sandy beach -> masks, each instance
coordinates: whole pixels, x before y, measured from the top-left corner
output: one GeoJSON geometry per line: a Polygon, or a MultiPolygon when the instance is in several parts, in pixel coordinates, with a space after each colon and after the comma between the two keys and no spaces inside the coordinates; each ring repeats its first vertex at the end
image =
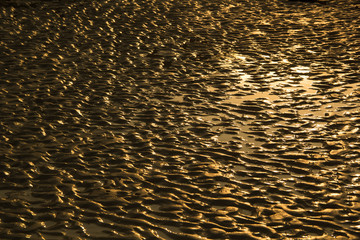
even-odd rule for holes
{"type": "Polygon", "coordinates": [[[131,239],[141,240],[270,239],[360,239],[360,66],[360,2],[355,0],[301,1],[279,0],[121,0],[78,1],[66,0],[53,1],[35,0],[18,1],[6,0],[0,4],[0,239],[90,240],[131,239]]]}

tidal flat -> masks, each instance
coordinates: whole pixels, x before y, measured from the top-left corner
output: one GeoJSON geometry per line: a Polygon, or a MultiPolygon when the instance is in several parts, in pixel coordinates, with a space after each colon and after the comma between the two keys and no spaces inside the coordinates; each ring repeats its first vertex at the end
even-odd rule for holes
{"type": "Polygon", "coordinates": [[[360,234],[360,20],[360,5],[358,0],[333,0],[311,1],[269,0],[57,0],[5,0],[0,3],[0,239],[31,239],[35,240],[74,239],[106,240],[113,239],[139,240],[272,239],[360,239],[360,234]]]}

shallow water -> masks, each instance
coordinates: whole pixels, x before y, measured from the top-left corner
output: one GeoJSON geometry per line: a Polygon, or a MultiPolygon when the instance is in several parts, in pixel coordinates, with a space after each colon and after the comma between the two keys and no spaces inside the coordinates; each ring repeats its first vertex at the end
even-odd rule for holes
{"type": "Polygon", "coordinates": [[[360,238],[359,172],[360,142],[359,21],[360,5],[355,1],[320,1],[316,3],[284,0],[266,1],[203,0],[161,1],[53,1],[31,0],[24,2],[8,0],[0,3],[0,89],[1,93],[0,138],[1,169],[0,196],[0,239],[330,239],[356,239],[360,238]]]}

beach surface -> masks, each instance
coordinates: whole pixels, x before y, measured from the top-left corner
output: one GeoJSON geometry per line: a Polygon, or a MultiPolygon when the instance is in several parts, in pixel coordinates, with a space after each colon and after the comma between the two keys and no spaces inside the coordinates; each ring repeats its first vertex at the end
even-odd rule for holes
{"type": "Polygon", "coordinates": [[[121,239],[153,240],[158,239],[360,239],[360,73],[359,69],[360,55],[359,1],[343,0],[314,1],[262,0],[102,0],[16,1],[6,0],[0,4],[0,239],[92,239],[96,240],[121,239]]]}

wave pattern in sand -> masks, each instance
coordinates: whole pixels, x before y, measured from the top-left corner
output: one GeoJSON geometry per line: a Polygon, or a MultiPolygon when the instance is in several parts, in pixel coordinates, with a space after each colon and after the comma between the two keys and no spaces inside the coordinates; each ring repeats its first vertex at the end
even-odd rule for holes
{"type": "Polygon", "coordinates": [[[157,0],[45,1],[39,0],[17,1],[8,0],[0,3],[0,175],[0,239],[291,239],[358,239],[360,235],[360,160],[359,129],[360,125],[359,44],[359,4],[355,1],[347,1],[229,0],[157,0]]]}

